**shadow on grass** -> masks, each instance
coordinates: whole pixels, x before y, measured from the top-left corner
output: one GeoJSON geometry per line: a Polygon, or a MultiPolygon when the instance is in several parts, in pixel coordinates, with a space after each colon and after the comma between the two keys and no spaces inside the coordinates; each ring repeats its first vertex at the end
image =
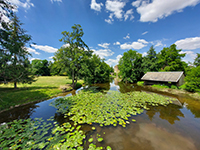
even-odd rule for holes
{"type": "Polygon", "coordinates": [[[15,89],[11,88],[0,88],[0,111],[7,109],[14,106],[23,104],[46,99],[54,96],[61,92],[57,87],[29,87],[31,88],[26,89],[28,88],[15,89]]]}

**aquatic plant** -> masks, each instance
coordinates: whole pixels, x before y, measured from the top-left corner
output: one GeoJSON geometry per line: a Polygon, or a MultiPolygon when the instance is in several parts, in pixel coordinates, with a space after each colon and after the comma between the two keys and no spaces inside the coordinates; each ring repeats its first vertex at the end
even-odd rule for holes
{"type": "Polygon", "coordinates": [[[53,106],[57,108],[59,112],[65,114],[65,117],[70,117],[70,120],[74,121],[74,125],[87,123],[88,124],[97,123],[101,126],[107,126],[111,125],[115,126],[120,125],[126,128],[126,124],[129,124],[128,118],[134,115],[140,114],[145,110],[143,109],[148,109],[147,105],[157,106],[159,105],[163,105],[165,106],[170,103],[174,99],[155,94],[151,94],[143,92],[138,92],[120,93],[116,91],[112,91],[107,94],[100,93],[92,93],[88,91],[84,92],[82,91],[75,96],[58,99],[51,104],[53,106]]]}

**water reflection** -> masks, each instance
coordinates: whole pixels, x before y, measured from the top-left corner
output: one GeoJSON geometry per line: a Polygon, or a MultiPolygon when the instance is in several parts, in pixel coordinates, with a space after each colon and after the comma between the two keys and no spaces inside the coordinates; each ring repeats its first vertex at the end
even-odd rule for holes
{"type": "Polygon", "coordinates": [[[184,114],[182,113],[180,109],[183,107],[177,105],[171,104],[166,107],[164,106],[152,107],[154,106],[149,106],[150,110],[149,109],[146,113],[148,116],[150,120],[152,120],[155,114],[158,113],[159,113],[159,117],[162,119],[167,120],[170,124],[174,124],[176,120],[177,121],[180,121],[180,118],[178,117],[183,117],[184,119],[184,114]]]}

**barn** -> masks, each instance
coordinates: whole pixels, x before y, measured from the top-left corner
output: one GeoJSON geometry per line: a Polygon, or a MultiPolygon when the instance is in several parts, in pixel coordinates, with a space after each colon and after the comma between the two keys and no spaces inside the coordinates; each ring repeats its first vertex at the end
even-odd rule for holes
{"type": "Polygon", "coordinates": [[[160,84],[172,85],[180,86],[184,83],[184,79],[185,77],[183,73],[184,72],[148,72],[140,79],[143,80],[145,85],[160,84]]]}

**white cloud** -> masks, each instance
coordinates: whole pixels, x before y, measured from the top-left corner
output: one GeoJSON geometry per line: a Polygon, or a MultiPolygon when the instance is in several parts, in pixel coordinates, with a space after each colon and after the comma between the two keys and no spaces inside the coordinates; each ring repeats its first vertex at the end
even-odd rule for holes
{"type": "Polygon", "coordinates": [[[127,36],[123,37],[125,39],[130,39],[130,36],[128,32],[127,36]]]}
{"type": "Polygon", "coordinates": [[[38,55],[41,54],[35,50],[31,48],[27,48],[27,51],[30,53],[34,53],[38,55]]]}
{"type": "Polygon", "coordinates": [[[51,0],[52,4],[54,2],[62,2],[62,0],[51,0]]]}
{"type": "Polygon", "coordinates": [[[145,40],[143,39],[138,39],[138,42],[146,44],[150,43],[145,40]]]}
{"type": "Polygon", "coordinates": [[[30,45],[36,49],[38,49],[49,53],[53,53],[57,51],[59,49],[54,48],[50,46],[44,45],[46,46],[40,45],[32,45],[34,44],[30,45]]]}
{"type": "Polygon", "coordinates": [[[138,39],[138,41],[137,42],[133,42],[130,44],[125,43],[120,45],[120,48],[123,49],[140,49],[147,46],[148,45],[144,45],[149,43],[143,39],[138,39]]]}
{"type": "Polygon", "coordinates": [[[147,55],[147,52],[143,52],[142,55],[143,57],[147,55]]]}
{"type": "Polygon", "coordinates": [[[115,53],[113,52],[109,49],[101,49],[99,50],[93,50],[93,52],[94,54],[99,55],[100,58],[104,58],[110,56],[111,56],[115,53]]]}
{"type": "Polygon", "coordinates": [[[137,7],[139,6],[142,0],[137,0],[133,2],[132,1],[132,6],[137,7]]]}
{"type": "Polygon", "coordinates": [[[101,3],[97,4],[99,3],[96,3],[96,0],[91,0],[91,4],[90,5],[91,9],[95,10],[96,11],[101,11],[101,7],[104,5],[101,3]]]}
{"type": "Polygon", "coordinates": [[[52,57],[49,57],[49,59],[53,59],[54,56],[50,56],[52,57]]]}
{"type": "Polygon", "coordinates": [[[162,41],[158,41],[160,40],[156,41],[157,42],[155,46],[156,47],[163,46],[162,41]]]}
{"type": "Polygon", "coordinates": [[[177,48],[187,50],[194,50],[200,48],[200,37],[193,37],[191,38],[187,38],[180,40],[176,41],[175,43],[177,46],[177,48]]]}
{"type": "Polygon", "coordinates": [[[30,61],[36,60],[40,60],[40,58],[29,58],[30,61]]]}
{"type": "Polygon", "coordinates": [[[159,0],[145,1],[147,0],[140,2],[142,1],[138,0],[137,1],[132,3],[133,6],[137,7],[137,12],[141,15],[140,20],[142,22],[155,22],[159,19],[161,19],[170,15],[175,12],[180,12],[185,8],[189,6],[193,6],[197,5],[200,1],[200,0],[159,0]]]}
{"type": "Polygon", "coordinates": [[[26,0],[22,2],[19,0],[9,0],[9,2],[10,2],[18,7],[22,7],[26,9],[29,9],[30,7],[34,7],[34,4],[29,1],[31,0],[26,0]]]}
{"type": "Polygon", "coordinates": [[[134,19],[134,16],[132,15],[133,13],[133,9],[129,9],[131,10],[126,10],[128,11],[124,14],[125,22],[127,20],[130,15],[130,20],[134,19]]]}
{"type": "Polygon", "coordinates": [[[106,61],[105,61],[108,65],[113,66],[117,65],[119,61],[122,56],[123,55],[119,55],[115,58],[117,59],[109,59],[106,61]]]}
{"type": "Polygon", "coordinates": [[[146,31],[141,34],[144,35],[148,33],[148,31],[146,31]]]}
{"type": "Polygon", "coordinates": [[[124,11],[122,10],[126,4],[126,2],[123,2],[119,0],[107,0],[105,4],[106,8],[107,11],[110,12],[109,19],[105,19],[106,22],[111,24],[112,22],[113,20],[114,22],[113,16],[114,16],[118,19],[122,19],[123,17],[124,11]]]}
{"type": "Polygon", "coordinates": [[[101,44],[98,44],[98,46],[105,48],[109,48],[107,47],[111,44],[109,43],[105,43],[101,44]]]}
{"type": "Polygon", "coordinates": [[[192,51],[182,51],[178,53],[183,54],[185,53],[186,54],[184,58],[183,57],[183,61],[187,62],[187,64],[190,60],[190,62],[194,62],[194,59],[198,56],[192,51]]]}
{"type": "Polygon", "coordinates": [[[113,43],[113,45],[120,45],[120,42],[117,41],[116,43],[113,43]]]}

